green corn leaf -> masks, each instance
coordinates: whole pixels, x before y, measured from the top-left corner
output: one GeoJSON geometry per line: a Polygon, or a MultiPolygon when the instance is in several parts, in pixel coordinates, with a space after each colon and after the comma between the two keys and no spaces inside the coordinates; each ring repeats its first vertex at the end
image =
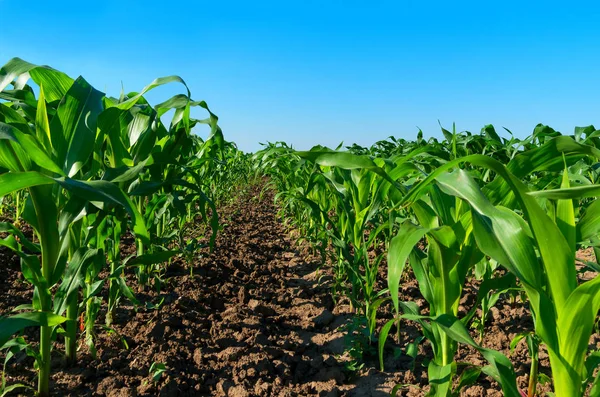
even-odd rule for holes
{"type": "Polygon", "coordinates": [[[600,234],[600,200],[596,200],[588,206],[577,224],[577,230],[576,234],[578,243],[597,236],[600,234]]]}
{"type": "Polygon", "coordinates": [[[60,324],[67,320],[66,319],[53,313],[37,312],[32,312],[30,313],[24,313],[6,317],[0,318],[0,348],[2,348],[10,339],[13,335],[27,327],[38,326],[47,326],[52,327],[60,324]]]}
{"type": "Polygon", "coordinates": [[[575,383],[572,379],[585,379],[586,375],[585,366],[585,358],[589,341],[600,305],[600,276],[584,283],[575,289],[566,302],[557,324],[560,337],[561,355],[569,365],[563,369],[553,363],[553,374],[555,378],[555,383],[561,383],[567,385],[575,383]]]}
{"type": "Polygon", "coordinates": [[[530,240],[522,227],[517,215],[510,211],[494,207],[480,191],[477,185],[466,172],[461,170],[454,173],[440,176],[437,180],[441,188],[447,192],[468,201],[475,211],[473,218],[475,236],[480,247],[486,254],[492,257],[505,266],[527,284],[536,287],[542,287],[542,281],[537,263],[537,259],[530,240]]]}
{"type": "MultiPolygon", "coordinates": [[[[568,167],[573,164],[584,156],[589,156],[600,158],[600,150],[594,147],[578,143],[570,137],[564,136],[558,136],[551,139],[541,146],[521,153],[508,163],[507,168],[509,172],[517,178],[522,178],[529,174],[540,171],[553,171],[557,172],[564,168],[565,161],[568,167]]],[[[510,199],[515,197],[515,193],[506,179],[498,179],[489,184],[486,190],[489,192],[492,202],[496,203],[501,201],[506,204],[510,199]]]]}
{"type": "Polygon", "coordinates": [[[87,291],[86,290],[87,300],[91,299],[99,294],[102,289],[104,283],[103,280],[99,280],[89,285],[89,287],[86,287],[87,291]]]}
{"type": "Polygon", "coordinates": [[[2,389],[3,393],[0,396],[0,397],[4,397],[9,395],[14,391],[20,389],[26,389],[30,391],[32,393],[36,391],[31,387],[23,384],[17,383],[18,384],[13,384],[9,385],[2,389]]]}
{"type": "Polygon", "coordinates": [[[391,240],[388,252],[388,286],[392,300],[396,313],[400,312],[398,301],[400,279],[403,273],[406,262],[412,250],[428,231],[428,229],[421,228],[414,225],[409,222],[405,222],[400,228],[397,235],[391,240]]]}
{"type": "Polygon", "coordinates": [[[455,363],[444,365],[438,365],[432,359],[428,366],[428,380],[430,387],[430,391],[427,396],[443,397],[447,397],[450,393],[453,378],[456,370],[456,365],[455,363]]]}
{"type": "Polygon", "coordinates": [[[40,86],[40,90],[37,107],[35,124],[36,130],[36,134],[37,140],[43,145],[41,146],[45,148],[46,152],[51,153],[52,147],[50,128],[47,111],[46,103],[43,86],[40,86]]]}
{"type": "Polygon", "coordinates": [[[105,139],[111,150],[107,155],[108,160],[111,167],[116,168],[123,166],[129,166],[133,165],[133,161],[131,155],[128,150],[129,149],[125,144],[124,134],[128,123],[132,117],[131,112],[127,110],[122,110],[115,107],[111,107],[106,109],[98,116],[97,123],[99,134],[102,138],[101,143],[105,139]]]}
{"type": "Polygon", "coordinates": [[[384,365],[383,356],[385,344],[390,330],[393,325],[398,321],[393,319],[385,323],[381,330],[379,335],[378,346],[378,350],[380,366],[380,369],[383,373],[384,369],[384,365]]]}
{"type": "MultiPolygon", "coordinates": [[[[563,200],[558,200],[556,211],[556,222],[562,234],[572,251],[572,255],[574,256],[575,250],[576,238],[575,213],[572,199],[565,199],[563,200]]],[[[562,178],[561,189],[569,188],[569,180],[566,168],[562,178]]]]}
{"type": "MultiPolygon", "coordinates": [[[[408,200],[420,192],[447,169],[461,162],[470,162],[493,170],[501,176],[508,184],[521,204],[529,221],[543,259],[543,263],[557,308],[560,308],[576,285],[576,279],[573,256],[567,244],[556,225],[534,199],[527,192],[527,188],[517,179],[499,162],[486,156],[474,155],[462,158],[438,168],[415,189],[404,200],[408,200]]],[[[462,190],[457,192],[460,196],[462,190]]]]}
{"type": "Polygon", "coordinates": [[[133,229],[136,236],[144,241],[149,243],[149,235],[144,222],[143,218],[136,207],[120,188],[111,182],[103,181],[90,181],[86,182],[65,178],[57,178],[56,181],[62,186],[88,201],[103,202],[115,204],[124,207],[131,217],[133,224],[133,229]]]}
{"type": "Polygon", "coordinates": [[[35,186],[52,184],[55,181],[51,178],[38,172],[32,171],[25,172],[12,172],[0,174],[0,197],[16,191],[35,186]]]}
{"type": "Polygon", "coordinates": [[[0,222],[0,233],[8,233],[17,236],[19,239],[19,243],[25,247],[25,248],[33,253],[40,253],[40,248],[39,244],[35,244],[30,241],[20,230],[11,223],[5,222],[0,222]]]}
{"type": "Polygon", "coordinates": [[[542,272],[529,238],[521,226],[518,215],[511,211],[494,207],[483,195],[473,180],[463,170],[455,173],[445,175],[437,180],[443,189],[468,201],[474,209],[473,217],[474,233],[477,244],[482,251],[506,267],[522,281],[531,301],[532,309],[536,314],[536,329],[548,344],[551,349],[558,349],[555,320],[554,308],[549,298],[543,291],[543,285],[542,272]]]}
{"type": "Polygon", "coordinates": [[[140,304],[139,300],[134,295],[132,290],[127,285],[125,279],[119,276],[118,281],[118,282],[120,290],[123,294],[130,302],[136,306],[139,306],[140,304]]]}
{"type": "Polygon", "coordinates": [[[531,192],[527,192],[530,196],[534,197],[558,200],[575,199],[579,198],[592,197],[600,196],[600,185],[582,185],[584,186],[579,186],[567,188],[553,189],[543,190],[531,192]]]}
{"type": "Polygon", "coordinates": [[[80,76],[71,86],[60,103],[56,116],[51,119],[50,126],[52,146],[56,153],[57,163],[68,177],[74,176],[92,156],[96,137],[97,119],[103,109],[102,100],[104,94],[96,90],[80,76]]]}
{"type": "Polygon", "coordinates": [[[472,319],[483,300],[488,297],[488,294],[492,291],[497,291],[496,294],[504,293],[512,289],[517,289],[517,281],[514,273],[508,272],[502,276],[484,280],[479,287],[476,301],[473,307],[465,317],[460,320],[466,325],[472,319]]]}
{"type": "MultiPolygon", "coordinates": [[[[64,175],[62,171],[48,155],[46,151],[43,149],[35,136],[22,133],[20,130],[8,124],[0,122],[0,140],[6,140],[19,144],[23,151],[27,153],[27,158],[29,158],[40,167],[59,174],[64,175]]],[[[18,160],[12,162],[13,164],[20,163],[21,166],[14,165],[10,168],[12,171],[27,170],[21,165],[28,164],[22,160],[26,157],[18,157],[18,153],[12,153],[11,155],[18,160]]]]}
{"type": "Polygon", "coordinates": [[[143,88],[141,92],[132,96],[127,100],[115,105],[118,108],[124,110],[130,109],[132,107],[142,98],[144,94],[153,89],[162,85],[174,82],[180,83],[184,85],[187,91],[187,97],[190,98],[190,93],[188,88],[186,84],[182,78],[178,76],[168,76],[155,79],[154,81],[147,86],[143,88]]]}
{"type": "Polygon", "coordinates": [[[80,247],[75,253],[69,263],[64,273],[55,271],[51,285],[52,285],[60,279],[62,278],[62,282],[55,295],[53,303],[54,303],[54,312],[59,315],[62,315],[67,308],[68,302],[73,293],[77,293],[80,287],[83,283],[85,267],[100,252],[95,249],[89,249],[85,247],[80,247]]]}
{"type": "Polygon", "coordinates": [[[418,249],[414,248],[411,252],[409,257],[410,259],[410,264],[413,271],[418,282],[421,293],[428,303],[432,304],[434,301],[434,287],[431,279],[428,274],[425,264],[427,260],[426,256],[418,249]]]}
{"type": "Polygon", "coordinates": [[[50,102],[54,102],[62,99],[74,83],[73,79],[64,73],[56,70],[47,66],[38,66],[29,70],[32,80],[39,86],[44,88],[44,93],[46,101],[50,102]]]}
{"type": "Polygon", "coordinates": [[[367,170],[374,172],[382,177],[396,187],[396,184],[382,168],[378,166],[367,156],[361,156],[346,152],[341,152],[318,150],[313,150],[310,151],[298,152],[295,153],[302,158],[307,159],[323,166],[330,166],[337,167],[348,170],[358,169],[367,170]]]}
{"type": "Polygon", "coordinates": [[[600,377],[596,377],[592,383],[592,388],[591,386],[589,397],[599,397],[600,395],[600,377]]]}
{"type": "Polygon", "coordinates": [[[138,177],[147,164],[150,165],[152,161],[152,157],[149,157],[132,167],[124,166],[117,168],[107,168],[103,177],[103,179],[110,181],[114,183],[128,182],[138,177]]]}
{"type": "Polygon", "coordinates": [[[27,72],[36,66],[36,65],[27,62],[19,58],[13,58],[0,69],[0,91],[2,91],[10,84],[19,76],[27,72]]]}
{"type": "Polygon", "coordinates": [[[21,252],[21,250],[19,246],[19,244],[16,239],[13,235],[10,235],[3,239],[0,239],[0,245],[8,248],[15,252],[21,252]]]}
{"type": "Polygon", "coordinates": [[[455,396],[459,396],[462,389],[475,383],[478,379],[482,371],[481,367],[473,366],[469,366],[468,368],[464,369],[459,378],[458,383],[453,392],[455,396]]]}
{"type": "MultiPolygon", "coordinates": [[[[33,80],[40,86],[44,85],[46,89],[46,99],[51,102],[61,99],[72,84],[73,80],[65,74],[47,66],[39,66],[25,61],[19,58],[13,58],[0,69],[0,91],[2,91],[12,82],[16,79],[24,76],[28,79],[27,72],[33,80]]],[[[24,78],[20,84],[21,88],[25,81],[24,78]]]]}

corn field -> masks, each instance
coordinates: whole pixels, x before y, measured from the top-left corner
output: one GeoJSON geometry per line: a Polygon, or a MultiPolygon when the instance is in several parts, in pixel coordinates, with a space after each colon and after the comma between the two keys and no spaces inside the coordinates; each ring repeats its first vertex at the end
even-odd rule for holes
{"type": "Polygon", "coordinates": [[[415,140],[388,138],[367,148],[357,145],[299,151],[284,142],[266,143],[257,153],[244,153],[225,139],[217,118],[204,101],[195,101],[183,79],[175,75],[156,79],[141,90],[112,97],[95,89],[83,77],[73,78],[57,70],[13,58],[0,71],[0,260],[7,270],[0,316],[0,344],[3,362],[0,396],[11,395],[289,395],[532,396],[553,395],[559,397],[600,396],[597,312],[600,308],[600,201],[599,168],[600,132],[592,126],[576,127],[570,136],[540,124],[523,140],[486,124],[478,133],[443,130],[441,141],[419,132],[415,140]],[[153,106],[143,95],[164,84],[176,84],[183,92],[153,106]],[[206,140],[192,132],[198,126],[209,132],[206,140]],[[342,347],[331,347],[337,334],[343,334],[342,347]],[[29,302],[10,298],[18,290],[29,302]],[[110,370],[115,361],[126,370],[110,370]],[[106,382],[115,394],[99,388],[106,382]]]}

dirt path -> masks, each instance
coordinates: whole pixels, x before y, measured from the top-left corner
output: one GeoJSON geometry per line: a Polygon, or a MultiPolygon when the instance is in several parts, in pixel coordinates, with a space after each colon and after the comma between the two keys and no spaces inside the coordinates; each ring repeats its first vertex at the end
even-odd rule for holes
{"type": "MultiPolygon", "coordinates": [[[[331,396],[344,395],[385,396],[398,380],[373,370],[351,380],[352,374],[344,369],[344,334],[339,328],[350,319],[346,306],[334,307],[329,285],[332,277],[317,271],[320,259],[295,246],[276,215],[272,194],[268,192],[259,203],[260,188],[255,187],[240,196],[234,203],[221,209],[220,215],[224,228],[218,237],[215,253],[198,258],[192,278],[182,262],[175,262],[169,269],[161,293],[137,294],[142,302],[157,305],[162,301],[160,309],[136,309],[125,302],[117,314],[113,332],[98,328],[98,360],[93,360],[85,347],[81,348],[79,367],[62,369],[60,353],[56,350],[52,386],[56,395],[119,396],[158,395],[162,396],[203,395],[230,396],[331,396]],[[166,370],[158,381],[153,381],[148,371],[153,363],[164,364],[166,370]]],[[[7,283],[1,287],[0,295],[12,297],[0,303],[0,315],[6,313],[17,304],[30,302],[32,292],[18,277],[18,262],[4,251],[2,259],[10,264],[3,272],[7,283]]],[[[7,376],[8,383],[22,382],[33,386],[35,378],[30,357],[9,365],[7,376]]],[[[34,341],[37,337],[33,329],[29,335],[34,341]]],[[[104,321],[101,313],[99,325],[104,321]]]]}

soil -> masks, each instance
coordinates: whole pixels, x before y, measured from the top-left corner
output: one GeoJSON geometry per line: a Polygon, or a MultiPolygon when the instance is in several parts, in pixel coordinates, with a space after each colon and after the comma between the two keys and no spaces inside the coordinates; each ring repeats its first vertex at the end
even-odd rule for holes
{"type": "MultiPolygon", "coordinates": [[[[427,389],[426,361],[432,354],[427,342],[420,343],[416,362],[399,352],[421,334],[417,323],[403,322],[399,344],[391,334],[385,348],[385,371],[380,371],[376,355],[365,357],[363,368],[350,370],[351,357],[346,350],[345,330],[354,318],[345,300],[335,302],[331,293],[332,273],[307,247],[297,245],[278,217],[271,193],[257,185],[242,191],[235,201],[219,209],[223,230],[219,232],[214,253],[205,252],[194,259],[193,276],[184,262],[178,259],[169,266],[160,292],[147,290],[136,294],[143,307],[137,308],[124,301],[118,311],[112,330],[97,327],[97,359],[93,358],[83,343],[77,365],[65,368],[58,343],[54,355],[51,389],[58,396],[299,396],[388,396],[396,385],[411,385],[400,388],[397,395],[422,396],[427,389]],[[164,364],[165,372],[155,381],[150,373],[153,363],[164,364]]],[[[500,351],[509,357],[514,364],[521,387],[526,389],[529,361],[525,343],[521,342],[512,354],[509,348],[511,340],[519,333],[534,329],[526,302],[503,299],[492,310],[485,331],[484,346],[500,351]]],[[[32,290],[20,275],[18,258],[0,247],[0,315],[4,315],[17,306],[31,302],[32,290]]],[[[5,375],[8,384],[21,383],[35,387],[35,375],[32,358],[19,356],[8,363],[5,375]]],[[[464,390],[463,396],[502,396],[498,384],[482,374],[476,385],[464,390]]],[[[428,310],[414,278],[408,273],[401,292],[401,299],[416,301],[422,309],[428,310]]],[[[485,360],[473,349],[461,347],[456,361],[485,366],[485,360]]],[[[477,281],[469,280],[461,303],[461,312],[469,310],[477,293],[477,281]]],[[[387,305],[380,307],[379,327],[391,317],[391,307],[387,305]]],[[[549,361],[543,350],[540,354],[540,370],[548,375],[549,361]]],[[[36,329],[28,329],[25,336],[32,341],[37,339],[36,329]]],[[[385,263],[381,269],[381,283],[385,282],[385,263]]],[[[593,337],[590,343],[600,345],[600,338],[593,337]]],[[[105,323],[102,311],[98,324],[105,323]]],[[[584,259],[591,260],[588,250],[584,259]]]]}

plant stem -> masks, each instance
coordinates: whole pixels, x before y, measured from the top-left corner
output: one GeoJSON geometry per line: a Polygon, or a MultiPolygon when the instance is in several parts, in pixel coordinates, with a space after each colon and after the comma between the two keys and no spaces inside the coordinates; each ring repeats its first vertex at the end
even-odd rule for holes
{"type": "Polygon", "coordinates": [[[75,292],[68,303],[66,315],[67,319],[66,326],[65,346],[67,365],[75,365],[77,358],[77,350],[76,346],[77,338],[78,303],[78,297],[75,292]]]}
{"type": "MultiPolygon", "coordinates": [[[[144,254],[144,246],[142,240],[138,238],[137,241],[137,255],[140,256],[144,254]]],[[[138,210],[141,213],[139,214],[143,214],[143,197],[140,197],[137,202],[138,210]]]]}
{"type": "MultiPolygon", "coordinates": [[[[85,339],[91,354],[95,360],[98,354],[94,345],[94,329],[95,311],[93,308],[93,299],[88,299],[86,305],[86,310],[85,314],[86,318],[85,323],[85,339]]],[[[88,296],[90,293],[90,285],[86,288],[88,289],[87,294],[88,296]]]]}
{"type": "MultiPolygon", "coordinates": [[[[139,290],[144,290],[147,284],[148,280],[148,273],[147,265],[142,265],[138,269],[139,290]]],[[[137,255],[140,256],[144,254],[144,245],[141,239],[136,238],[137,251],[137,255]]],[[[143,215],[143,199],[144,198],[140,197],[137,202],[138,211],[143,215]]]]}
{"type": "Polygon", "coordinates": [[[40,332],[40,359],[39,368],[38,391],[38,397],[45,397],[49,396],[50,361],[51,351],[51,327],[46,326],[42,326],[40,332]]]}
{"type": "Polygon", "coordinates": [[[15,194],[16,198],[15,211],[15,223],[18,225],[20,225],[21,212],[20,211],[20,192],[16,192],[15,194]]]}
{"type": "MultiPolygon", "coordinates": [[[[38,237],[40,242],[41,250],[42,276],[49,283],[52,278],[55,266],[58,256],[58,232],[57,228],[58,220],[56,209],[57,208],[47,202],[47,197],[51,197],[51,190],[46,187],[41,187],[30,188],[30,196],[34,205],[35,211],[38,219],[44,220],[38,223],[37,228],[38,237]]],[[[43,324],[40,329],[39,366],[38,391],[38,396],[45,397],[49,396],[49,384],[51,357],[51,343],[52,327],[43,324]]],[[[52,313],[52,297],[49,284],[45,288],[38,288],[39,298],[42,313],[52,313]]]]}
{"type": "Polygon", "coordinates": [[[442,365],[445,366],[451,363],[453,359],[451,352],[450,353],[451,347],[451,343],[450,339],[447,334],[440,330],[441,332],[441,338],[442,360],[442,365]]]}
{"type": "Polygon", "coordinates": [[[110,271],[111,277],[109,281],[109,287],[108,308],[106,316],[106,324],[109,328],[111,326],[114,320],[114,313],[116,306],[116,301],[118,296],[119,290],[117,279],[113,277],[115,277],[116,264],[111,260],[110,267],[110,271]]]}
{"type": "Polygon", "coordinates": [[[532,358],[532,363],[531,363],[529,380],[528,389],[528,397],[534,397],[536,394],[536,390],[538,379],[538,369],[539,361],[537,355],[533,355],[532,358]]]}

